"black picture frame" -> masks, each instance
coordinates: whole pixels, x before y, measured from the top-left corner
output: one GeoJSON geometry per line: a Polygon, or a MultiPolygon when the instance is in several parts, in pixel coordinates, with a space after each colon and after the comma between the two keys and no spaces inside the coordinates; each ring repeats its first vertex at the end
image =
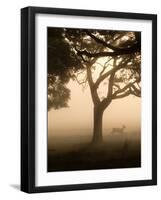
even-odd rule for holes
{"type": "Polygon", "coordinates": [[[35,7],[27,7],[21,9],[21,190],[28,193],[49,192],[74,190],[97,189],[110,188],[125,187],[138,186],[157,185],[157,15],[151,14],[128,13],[118,12],[84,10],[66,9],[55,8],[35,7]],[[51,186],[43,186],[39,187],[35,186],[35,119],[35,53],[35,14],[53,14],[66,15],[90,17],[101,17],[129,19],[148,20],[152,20],[152,179],[148,180],[127,181],[115,182],[109,182],[82,184],[67,185],[51,186]]]}

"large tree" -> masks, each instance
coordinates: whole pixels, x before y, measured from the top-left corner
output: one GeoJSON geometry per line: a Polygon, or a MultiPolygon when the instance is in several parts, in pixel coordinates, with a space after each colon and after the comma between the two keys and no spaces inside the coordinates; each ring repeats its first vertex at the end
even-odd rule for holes
{"type": "Polygon", "coordinates": [[[114,31],[96,30],[74,29],[60,29],[63,30],[63,38],[70,50],[69,52],[72,52],[79,64],[79,67],[75,67],[70,70],[70,78],[77,81],[81,85],[85,87],[88,83],[90,90],[93,103],[94,122],[93,129],[93,142],[95,143],[103,141],[102,132],[102,124],[103,114],[106,108],[110,105],[113,100],[118,99],[132,95],[139,97],[141,96],[141,88],[140,84],[141,78],[141,34],[138,32],[114,31]],[[99,92],[103,87],[103,94],[99,92]]]}

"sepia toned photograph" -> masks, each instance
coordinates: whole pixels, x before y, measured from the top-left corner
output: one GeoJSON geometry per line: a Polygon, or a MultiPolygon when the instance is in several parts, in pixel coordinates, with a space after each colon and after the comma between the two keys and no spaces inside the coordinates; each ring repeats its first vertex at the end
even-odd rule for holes
{"type": "Polygon", "coordinates": [[[21,190],[28,193],[50,192],[123,187],[157,185],[157,180],[157,15],[152,14],[86,10],[69,9],[38,7],[26,7],[21,10],[21,136],[21,190]]]}
{"type": "Polygon", "coordinates": [[[48,27],[47,31],[48,49],[48,162],[48,172],[56,171],[79,170],[105,169],[141,167],[141,33],[137,32],[106,30],[94,30],[80,29],[58,28],[48,27]]]}

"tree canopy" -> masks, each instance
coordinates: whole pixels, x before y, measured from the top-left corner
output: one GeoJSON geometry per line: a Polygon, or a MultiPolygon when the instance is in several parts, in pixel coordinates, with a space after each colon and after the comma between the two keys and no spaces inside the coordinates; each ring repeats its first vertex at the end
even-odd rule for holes
{"type": "Polygon", "coordinates": [[[70,91],[66,86],[66,82],[67,84],[72,76],[72,73],[77,70],[80,69],[80,64],[79,60],[76,55],[72,50],[69,44],[66,40],[64,34],[64,29],[56,28],[48,28],[48,110],[50,110],[50,108],[58,109],[62,107],[67,107],[67,101],[69,100],[70,96],[70,91]]]}
{"type": "Polygon", "coordinates": [[[141,88],[140,84],[141,78],[141,33],[139,32],[97,30],[77,29],[55,28],[48,28],[48,109],[52,107],[56,109],[67,106],[67,103],[70,97],[70,91],[66,86],[70,79],[76,80],[79,84],[84,86],[89,85],[94,106],[99,105],[105,109],[109,105],[112,100],[125,97],[131,95],[141,97],[141,88]],[[102,85],[105,87],[106,91],[104,95],[99,95],[99,90],[102,85]]]}

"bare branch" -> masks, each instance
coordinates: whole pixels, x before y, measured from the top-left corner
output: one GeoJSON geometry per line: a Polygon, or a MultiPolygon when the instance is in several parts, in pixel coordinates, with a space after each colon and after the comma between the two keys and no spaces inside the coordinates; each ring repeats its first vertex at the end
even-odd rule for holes
{"type": "Polygon", "coordinates": [[[141,97],[141,90],[136,88],[136,86],[134,84],[132,87],[133,90],[131,90],[131,94],[135,95],[136,96],[141,97]]]}
{"type": "Polygon", "coordinates": [[[139,82],[137,82],[137,85],[140,90],[141,90],[141,85],[140,87],[139,82]]]}
{"type": "Polygon", "coordinates": [[[117,99],[125,97],[130,95],[131,94],[131,90],[130,89],[124,93],[114,97],[111,98],[113,99],[117,99]]]}
{"type": "Polygon", "coordinates": [[[100,76],[97,80],[94,85],[95,85],[96,88],[98,88],[99,84],[106,78],[112,74],[113,72],[117,73],[115,72],[123,68],[129,69],[132,67],[127,65],[126,65],[129,61],[127,58],[126,62],[124,61],[125,62],[121,61],[121,64],[119,64],[118,68],[115,64],[115,67],[110,70],[102,75],[103,76],[100,76]]]}
{"type": "Polygon", "coordinates": [[[141,97],[141,90],[137,89],[135,85],[135,83],[137,83],[136,79],[135,81],[128,84],[124,87],[120,89],[119,89],[112,95],[112,99],[114,99],[124,97],[123,95],[127,93],[127,91],[131,92],[129,93],[139,97],[141,97]]]}
{"type": "Polygon", "coordinates": [[[106,68],[105,64],[99,75],[99,77],[103,74],[106,69],[106,68]]]}
{"type": "Polygon", "coordinates": [[[113,83],[113,87],[114,85],[119,91],[121,89],[119,85],[115,83],[113,83]]]}
{"type": "Polygon", "coordinates": [[[117,96],[117,94],[122,93],[131,87],[132,87],[135,82],[134,82],[127,84],[127,85],[119,90],[116,91],[113,95],[113,97],[117,96]]]}
{"type": "Polygon", "coordinates": [[[79,85],[85,84],[87,82],[87,78],[86,78],[83,80],[79,80],[77,76],[75,76],[75,79],[79,85]]]}
{"type": "Polygon", "coordinates": [[[99,75],[99,77],[102,75],[107,68],[107,66],[111,65],[107,63],[109,63],[113,58],[109,58],[111,59],[107,59],[109,60],[105,62],[103,66],[102,64],[102,68],[103,68],[99,75]]]}

